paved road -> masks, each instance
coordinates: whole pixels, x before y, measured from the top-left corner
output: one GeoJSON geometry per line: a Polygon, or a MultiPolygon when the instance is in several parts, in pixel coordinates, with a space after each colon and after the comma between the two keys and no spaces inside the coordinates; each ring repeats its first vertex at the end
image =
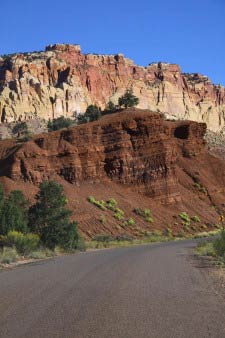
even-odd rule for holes
{"type": "Polygon", "coordinates": [[[52,260],[19,267],[13,270],[0,272],[0,338],[7,338],[129,338],[177,338],[204,338],[225,337],[225,300],[215,292],[211,281],[203,269],[196,266],[198,262],[192,260],[188,254],[189,250],[195,245],[193,241],[148,245],[144,246],[97,251],[62,257],[52,260]]]}

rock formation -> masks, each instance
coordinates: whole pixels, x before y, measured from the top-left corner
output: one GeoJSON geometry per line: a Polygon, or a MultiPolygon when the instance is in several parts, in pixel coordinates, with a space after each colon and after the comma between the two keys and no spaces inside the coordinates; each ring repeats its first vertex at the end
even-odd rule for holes
{"type": "Polygon", "coordinates": [[[45,179],[54,179],[59,176],[70,183],[78,185],[87,182],[112,181],[135,188],[135,190],[155,199],[159,199],[168,202],[180,199],[175,172],[175,165],[179,155],[191,157],[201,152],[204,147],[204,137],[207,125],[190,121],[174,122],[165,121],[160,114],[147,111],[129,110],[128,111],[106,116],[99,121],[55,132],[40,135],[25,144],[17,146],[13,145],[7,152],[7,156],[3,154],[1,162],[0,175],[9,177],[15,181],[27,181],[36,185],[45,179]]]}
{"type": "Polygon", "coordinates": [[[6,192],[16,189],[22,190],[27,198],[32,202],[38,190],[39,183],[45,179],[55,180],[63,185],[71,209],[82,233],[88,238],[100,233],[117,235],[126,233],[136,237],[140,237],[155,229],[164,230],[170,228],[177,234],[182,233],[184,226],[179,216],[181,212],[186,212],[191,216],[197,215],[201,219],[201,223],[193,224],[192,229],[187,230],[193,232],[213,229],[214,225],[218,220],[218,213],[225,213],[225,194],[224,190],[225,180],[225,162],[209,154],[204,139],[207,124],[190,121],[169,121],[164,119],[162,114],[135,109],[130,109],[113,114],[104,116],[100,120],[75,127],[38,135],[28,142],[19,142],[14,139],[0,141],[0,182],[4,185],[6,192]],[[125,220],[130,217],[135,220],[135,225],[124,228],[124,223],[117,220],[112,211],[103,211],[88,202],[88,196],[94,196],[97,200],[115,198],[119,206],[125,213],[125,220]],[[134,208],[151,208],[155,223],[149,224],[134,213],[134,208]],[[107,221],[101,222],[103,215],[107,221]]]}
{"type": "Polygon", "coordinates": [[[168,117],[205,122],[212,131],[219,131],[224,128],[225,118],[225,87],[213,85],[207,77],[199,74],[182,74],[179,66],[174,64],[154,63],[146,67],[139,67],[121,54],[115,55],[108,55],[82,54],[79,45],[54,45],[46,47],[45,52],[37,52],[11,55],[0,58],[0,117],[2,123],[27,119],[38,117],[46,119],[51,119],[62,115],[71,116],[75,113],[83,113],[88,105],[95,104],[103,109],[111,99],[116,104],[119,98],[128,89],[132,89],[140,101],[138,108],[165,113],[168,117]]]}

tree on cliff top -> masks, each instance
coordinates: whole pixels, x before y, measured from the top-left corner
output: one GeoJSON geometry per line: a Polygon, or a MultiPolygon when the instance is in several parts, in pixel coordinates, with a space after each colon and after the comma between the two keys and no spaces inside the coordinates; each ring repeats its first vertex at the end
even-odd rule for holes
{"type": "Polygon", "coordinates": [[[51,121],[50,119],[48,122],[48,126],[47,124],[48,130],[49,132],[59,130],[65,128],[67,128],[73,125],[74,123],[74,121],[73,120],[69,118],[65,118],[64,116],[59,116],[61,117],[56,118],[51,121]]]}
{"type": "Polygon", "coordinates": [[[124,107],[123,106],[126,108],[130,107],[134,107],[134,106],[138,105],[139,101],[139,99],[135,96],[131,90],[127,90],[125,94],[119,98],[118,102],[120,107],[124,107]]]}
{"type": "Polygon", "coordinates": [[[77,120],[78,124],[86,123],[88,122],[92,122],[98,120],[101,116],[101,112],[97,106],[95,105],[89,105],[87,108],[85,113],[83,114],[78,115],[77,120]]]}

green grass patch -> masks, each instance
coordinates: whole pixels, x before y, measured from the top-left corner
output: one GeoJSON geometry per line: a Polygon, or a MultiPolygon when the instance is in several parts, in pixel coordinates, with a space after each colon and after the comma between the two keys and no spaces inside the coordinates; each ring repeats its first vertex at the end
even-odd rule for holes
{"type": "Polygon", "coordinates": [[[219,237],[218,237],[215,239],[208,242],[203,242],[199,243],[195,251],[197,255],[206,256],[210,256],[215,258],[218,263],[220,263],[225,264],[225,231],[223,228],[223,230],[219,232],[219,237]]]}
{"type": "Polygon", "coordinates": [[[211,256],[215,257],[216,255],[214,247],[212,242],[202,242],[200,243],[199,243],[195,250],[196,250],[196,253],[201,256],[211,256]]]}
{"type": "Polygon", "coordinates": [[[0,253],[0,264],[10,264],[16,262],[19,258],[19,256],[15,248],[13,247],[4,247],[0,253]]]}

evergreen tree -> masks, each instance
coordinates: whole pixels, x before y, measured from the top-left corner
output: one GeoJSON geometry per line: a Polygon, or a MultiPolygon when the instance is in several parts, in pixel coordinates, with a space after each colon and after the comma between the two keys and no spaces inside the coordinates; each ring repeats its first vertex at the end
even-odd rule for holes
{"type": "Polygon", "coordinates": [[[139,99],[135,96],[133,94],[131,90],[127,90],[125,94],[121,97],[119,98],[118,102],[120,107],[124,106],[126,108],[130,107],[134,107],[134,106],[138,105],[139,101],[139,99]]]}
{"type": "Polygon", "coordinates": [[[28,127],[26,122],[17,122],[15,126],[14,126],[12,130],[13,134],[17,134],[17,137],[26,136],[29,132],[28,127]]]}
{"type": "Polygon", "coordinates": [[[40,185],[40,190],[37,196],[37,202],[30,210],[30,224],[31,230],[39,235],[42,242],[47,248],[54,249],[57,245],[65,249],[71,249],[76,248],[79,238],[77,228],[77,224],[70,221],[71,211],[66,208],[67,201],[63,191],[63,187],[59,184],[53,181],[43,181],[40,185]]]}
{"type": "Polygon", "coordinates": [[[101,112],[97,106],[93,105],[89,105],[87,108],[85,113],[83,114],[79,114],[77,118],[78,125],[79,124],[84,124],[82,123],[92,122],[98,120],[101,116],[101,112]]]}
{"type": "Polygon", "coordinates": [[[89,123],[90,122],[97,120],[101,117],[101,113],[98,107],[94,105],[89,105],[86,110],[85,115],[89,123]]]}
{"type": "MultiPolygon", "coordinates": [[[[6,236],[8,232],[14,230],[19,232],[26,233],[28,230],[28,202],[25,198],[23,194],[20,190],[15,190],[10,193],[7,199],[5,199],[3,205],[2,203],[2,207],[0,206],[1,211],[0,214],[0,233],[6,236]]],[[[2,191],[0,191],[0,196],[2,193],[2,191]]]]}
{"type": "Polygon", "coordinates": [[[64,116],[59,116],[61,117],[56,118],[51,121],[50,119],[48,122],[48,126],[47,124],[48,130],[49,132],[59,130],[65,128],[67,128],[73,125],[74,123],[74,121],[73,120],[69,118],[65,118],[64,116]]]}
{"type": "Polygon", "coordinates": [[[115,110],[117,109],[115,105],[112,101],[109,101],[106,107],[106,108],[103,113],[106,114],[111,114],[117,111],[115,110]]]}

